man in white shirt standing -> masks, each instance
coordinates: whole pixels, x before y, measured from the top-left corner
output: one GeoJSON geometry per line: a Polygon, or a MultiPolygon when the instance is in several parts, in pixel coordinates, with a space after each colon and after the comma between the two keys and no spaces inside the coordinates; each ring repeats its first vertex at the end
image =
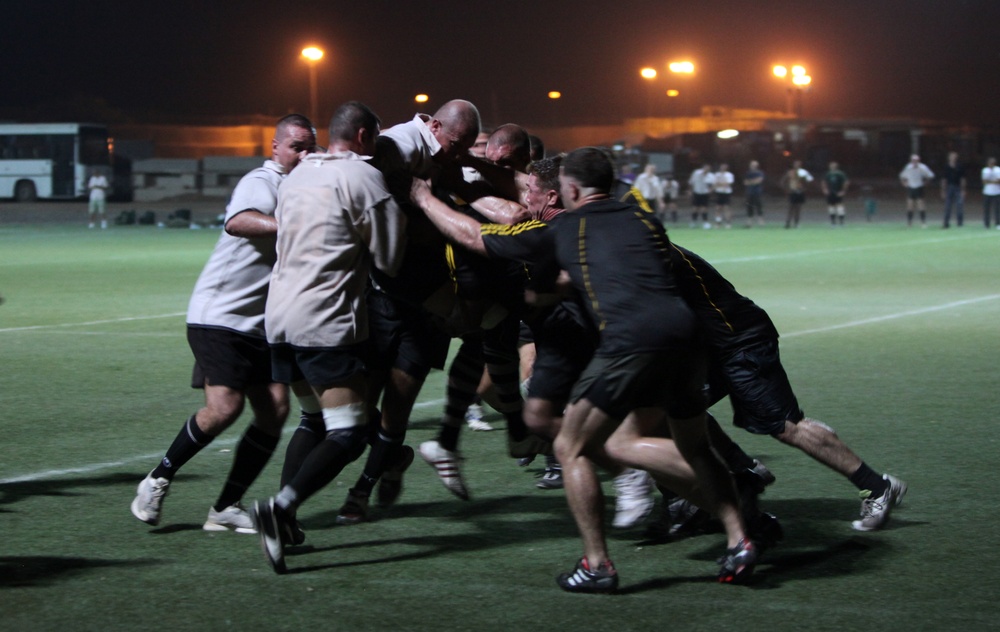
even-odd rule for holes
{"type": "Polygon", "coordinates": [[[988,230],[990,227],[990,212],[992,207],[994,215],[994,224],[997,229],[1000,229],[1000,169],[995,158],[991,157],[987,161],[987,166],[983,168],[981,176],[983,184],[984,216],[984,225],[988,230]]]}
{"type": "Polygon", "coordinates": [[[272,381],[270,351],[265,337],[264,314],[275,253],[277,223],[274,216],[280,183],[308,152],[315,150],[315,133],[311,121],[302,115],[291,114],[278,121],[272,143],[272,158],[243,177],[236,186],[226,209],[225,228],[197,281],[189,303],[187,318],[188,342],[196,359],[191,386],[204,390],[205,405],[185,422],[161,461],[139,485],[130,509],[136,518],[153,526],[159,524],[163,500],[178,470],[238,419],[248,400],[255,417],[234,450],[233,466],[216,503],[210,508],[204,529],[210,531],[234,530],[239,533],[256,533],[252,520],[239,501],[262,470],[277,446],[289,406],[288,387],[272,381]]]}
{"type": "Polygon", "coordinates": [[[710,229],[712,225],[708,220],[708,214],[707,210],[709,202],[709,198],[714,184],[714,175],[711,170],[711,164],[705,163],[702,167],[692,172],[689,178],[690,191],[692,196],[693,207],[691,227],[695,227],[698,221],[699,212],[703,223],[703,228],[710,229]]]}
{"type": "Polygon", "coordinates": [[[89,221],[89,228],[95,228],[95,218],[99,216],[101,229],[107,229],[106,212],[106,192],[109,187],[109,183],[106,177],[99,171],[96,168],[91,171],[91,175],[88,181],[89,199],[88,207],[89,221]]]}
{"type": "Polygon", "coordinates": [[[636,179],[634,183],[635,188],[640,192],[650,206],[658,216],[662,213],[663,207],[663,193],[664,183],[656,174],[656,167],[653,163],[648,163],[642,172],[636,179]]]}
{"type": "Polygon", "coordinates": [[[919,212],[922,228],[926,228],[925,189],[925,184],[934,179],[934,174],[927,166],[920,161],[919,155],[913,154],[910,158],[910,162],[903,168],[899,175],[901,183],[907,190],[907,226],[911,226],[915,210],[919,212]]]}
{"type": "Polygon", "coordinates": [[[734,175],[728,171],[728,165],[725,163],[721,163],[717,172],[714,173],[714,178],[713,187],[715,195],[716,207],[716,215],[715,219],[716,225],[724,224],[725,228],[731,228],[731,221],[732,219],[730,205],[735,179],[734,175]]]}

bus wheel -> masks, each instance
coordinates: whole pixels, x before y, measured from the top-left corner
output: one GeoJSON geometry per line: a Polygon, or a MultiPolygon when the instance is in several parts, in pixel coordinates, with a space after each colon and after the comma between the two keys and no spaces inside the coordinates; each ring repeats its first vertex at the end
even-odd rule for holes
{"type": "Polygon", "coordinates": [[[15,199],[20,202],[33,202],[37,200],[37,192],[34,183],[30,181],[19,181],[15,188],[15,199]]]}

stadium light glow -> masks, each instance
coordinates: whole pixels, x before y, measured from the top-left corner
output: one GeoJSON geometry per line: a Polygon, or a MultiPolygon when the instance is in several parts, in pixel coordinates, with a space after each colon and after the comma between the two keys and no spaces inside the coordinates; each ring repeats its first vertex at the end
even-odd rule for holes
{"type": "Polygon", "coordinates": [[[735,129],[724,129],[717,132],[717,137],[721,139],[728,139],[737,137],[739,135],[739,131],[735,129]]]}
{"type": "Polygon", "coordinates": [[[552,91],[548,92],[548,98],[551,99],[555,100],[556,99],[560,99],[562,95],[561,92],[557,91],[552,91]]]}
{"type": "Polygon", "coordinates": [[[680,93],[679,90],[675,89],[667,89],[666,93],[668,97],[678,97],[680,93]]]}
{"type": "Polygon", "coordinates": [[[772,70],[773,74],[777,77],[782,78],[786,77],[788,73],[787,67],[780,65],[775,65],[772,70]]]}
{"type": "Polygon", "coordinates": [[[645,67],[640,70],[640,76],[645,79],[650,80],[655,79],[657,75],[657,71],[653,68],[649,67],[645,67]]]}
{"type": "Polygon", "coordinates": [[[430,97],[426,94],[420,93],[422,94],[417,94],[414,98],[415,102],[420,103],[424,103],[428,102],[429,98],[430,97]]]}
{"type": "Polygon", "coordinates": [[[686,61],[680,61],[670,62],[668,65],[670,72],[680,74],[693,74],[695,70],[695,67],[693,62],[685,60],[686,61]]]}

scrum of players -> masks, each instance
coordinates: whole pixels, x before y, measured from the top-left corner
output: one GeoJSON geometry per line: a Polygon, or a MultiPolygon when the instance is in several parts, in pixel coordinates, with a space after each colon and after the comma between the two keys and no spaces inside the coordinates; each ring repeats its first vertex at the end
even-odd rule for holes
{"type": "Polygon", "coordinates": [[[617,179],[613,159],[601,148],[587,147],[547,158],[539,140],[515,124],[484,131],[477,108],[468,101],[453,99],[429,115],[383,129],[374,110],[354,100],[338,107],[330,120],[328,148],[317,148],[312,123],[297,114],[278,121],[270,160],[240,181],[227,208],[225,229],[193,293],[186,326],[196,365],[192,385],[205,391],[206,405],[186,421],[158,466],[140,483],[131,509],[136,518],[155,526],[176,471],[234,422],[249,402],[255,417],[234,451],[233,467],[203,528],[258,534],[267,561],[278,574],[286,571],[285,550],[304,542],[307,527],[297,519],[298,508],[364,454],[364,467],[337,514],[338,524],[365,523],[372,503],[387,508],[401,497],[404,474],[419,454],[450,493],[466,501],[471,497],[459,445],[467,410],[481,394],[505,418],[509,456],[523,464],[536,457],[547,459],[541,488],[563,488],[585,553],[556,583],[569,592],[615,592],[620,578],[608,552],[600,470],[613,475],[618,503],[613,526],[632,527],[648,517],[655,485],[663,495],[663,515],[650,530],[663,538],[719,529],[727,540],[716,577],[723,583],[747,583],[763,551],[783,538],[778,518],[758,508],[758,497],[776,478],[724,432],[706,408],[728,395],[736,426],[795,447],[849,479],[862,493],[861,515],[851,526],[863,532],[882,528],[907,491],[903,480],[871,469],[827,425],[803,415],[778,356],[778,333],[767,314],[701,257],[673,243],[641,194],[617,179]],[[462,341],[449,369],[439,435],[414,449],[405,443],[410,414],[430,369],[443,369],[453,338],[462,341]],[[301,408],[300,423],[287,443],[277,493],[244,509],[242,498],[275,451],[293,392],[301,408]]]}

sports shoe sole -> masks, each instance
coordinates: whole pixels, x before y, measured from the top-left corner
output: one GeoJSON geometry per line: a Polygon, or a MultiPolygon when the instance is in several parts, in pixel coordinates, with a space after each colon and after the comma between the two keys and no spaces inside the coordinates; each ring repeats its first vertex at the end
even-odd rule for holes
{"type": "Polygon", "coordinates": [[[272,569],[278,574],[284,574],[287,570],[284,559],[282,542],[280,534],[282,527],[278,522],[272,508],[273,500],[269,500],[264,503],[256,500],[251,511],[251,516],[259,532],[261,547],[265,557],[272,569]]]}

